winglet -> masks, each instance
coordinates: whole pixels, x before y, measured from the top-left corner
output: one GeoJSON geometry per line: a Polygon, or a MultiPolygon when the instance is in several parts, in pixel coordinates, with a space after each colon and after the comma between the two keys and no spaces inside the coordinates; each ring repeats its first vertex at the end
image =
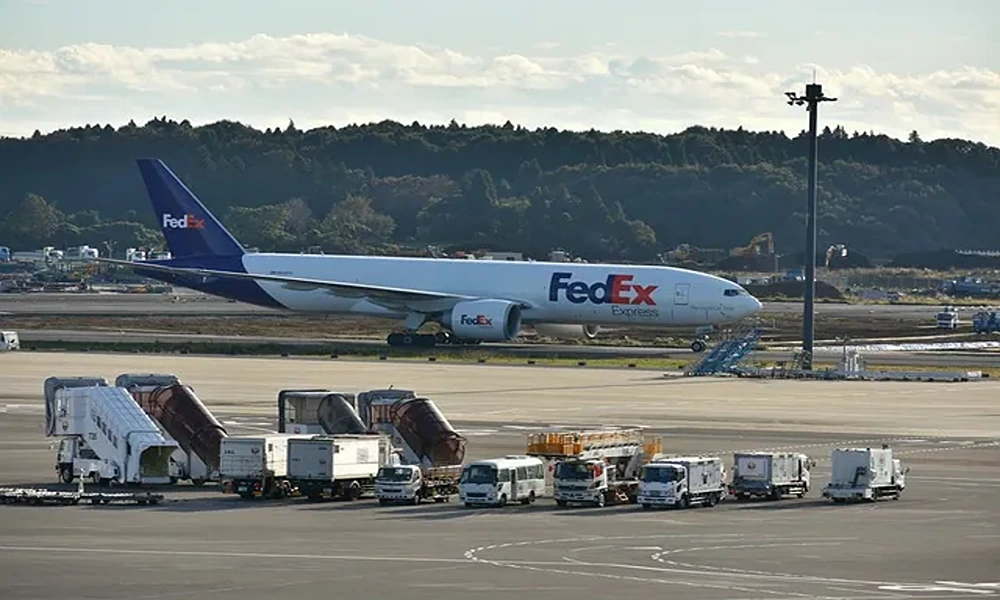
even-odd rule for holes
{"type": "Polygon", "coordinates": [[[173,257],[240,256],[245,253],[244,248],[222,225],[172,171],[158,157],[137,159],[138,166],[169,250],[173,257]]]}

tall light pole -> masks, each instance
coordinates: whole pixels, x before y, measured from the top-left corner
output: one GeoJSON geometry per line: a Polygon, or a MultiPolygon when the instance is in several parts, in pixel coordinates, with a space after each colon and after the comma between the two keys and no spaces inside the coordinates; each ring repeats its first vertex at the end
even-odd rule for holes
{"type": "Polygon", "coordinates": [[[806,96],[800,96],[793,92],[785,92],[789,105],[805,105],[809,114],[809,165],[807,221],[805,279],[803,331],[803,369],[812,370],[813,357],[814,325],[815,270],[816,256],[817,234],[816,214],[817,210],[817,152],[818,148],[817,127],[818,103],[828,101],[836,101],[837,99],[824,96],[821,84],[812,83],[806,85],[806,96]]]}

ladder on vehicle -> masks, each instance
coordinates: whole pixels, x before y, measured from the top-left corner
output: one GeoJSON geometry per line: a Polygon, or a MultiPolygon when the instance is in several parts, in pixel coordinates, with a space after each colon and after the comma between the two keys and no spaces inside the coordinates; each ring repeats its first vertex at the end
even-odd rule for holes
{"type": "Polygon", "coordinates": [[[736,371],[739,364],[756,346],[760,339],[760,328],[755,324],[744,324],[732,332],[728,337],[717,344],[700,360],[687,370],[685,374],[691,376],[711,375],[721,373],[732,373],[736,371]]]}

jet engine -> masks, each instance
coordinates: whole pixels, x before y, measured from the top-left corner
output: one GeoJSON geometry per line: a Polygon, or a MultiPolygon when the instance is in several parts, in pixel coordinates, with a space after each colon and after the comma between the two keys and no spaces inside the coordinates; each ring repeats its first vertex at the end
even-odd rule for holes
{"type": "Polygon", "coordinates": [[[534,325],[534,329],[540,336],[569,339],[594,339],[597,335],[600,329],[598,325],[579,325],[557,324],[546,324],[540,323],[534,325]]]}
{"type": "Polygon", "coordinates": [[[503,300],[488,299],[461,302],[455,305],[448,314],[443,324],[448,327],[457,338],[469,340],[496,341],[509,341],[515,339],[520,332],[522,323],[521,308],[518,304],[503,300]]]}

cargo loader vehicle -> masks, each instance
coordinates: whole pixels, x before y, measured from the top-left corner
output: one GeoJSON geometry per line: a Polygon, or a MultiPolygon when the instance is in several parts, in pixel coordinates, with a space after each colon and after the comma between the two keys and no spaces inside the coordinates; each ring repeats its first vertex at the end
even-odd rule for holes
{"type": "Polygon", "coordinates": [[[529,434],[526,454],[553,461],[551,465],[554,499],[559,507],[575,504],[589,504],[600,508],[608,504],[635,503],[639,484],[639,472],[643,464],[647,463],[662,452],[662,443],[658,437],[646,438],[640,428],[612,429],[607,430],[545,431],[529,434]]]}

